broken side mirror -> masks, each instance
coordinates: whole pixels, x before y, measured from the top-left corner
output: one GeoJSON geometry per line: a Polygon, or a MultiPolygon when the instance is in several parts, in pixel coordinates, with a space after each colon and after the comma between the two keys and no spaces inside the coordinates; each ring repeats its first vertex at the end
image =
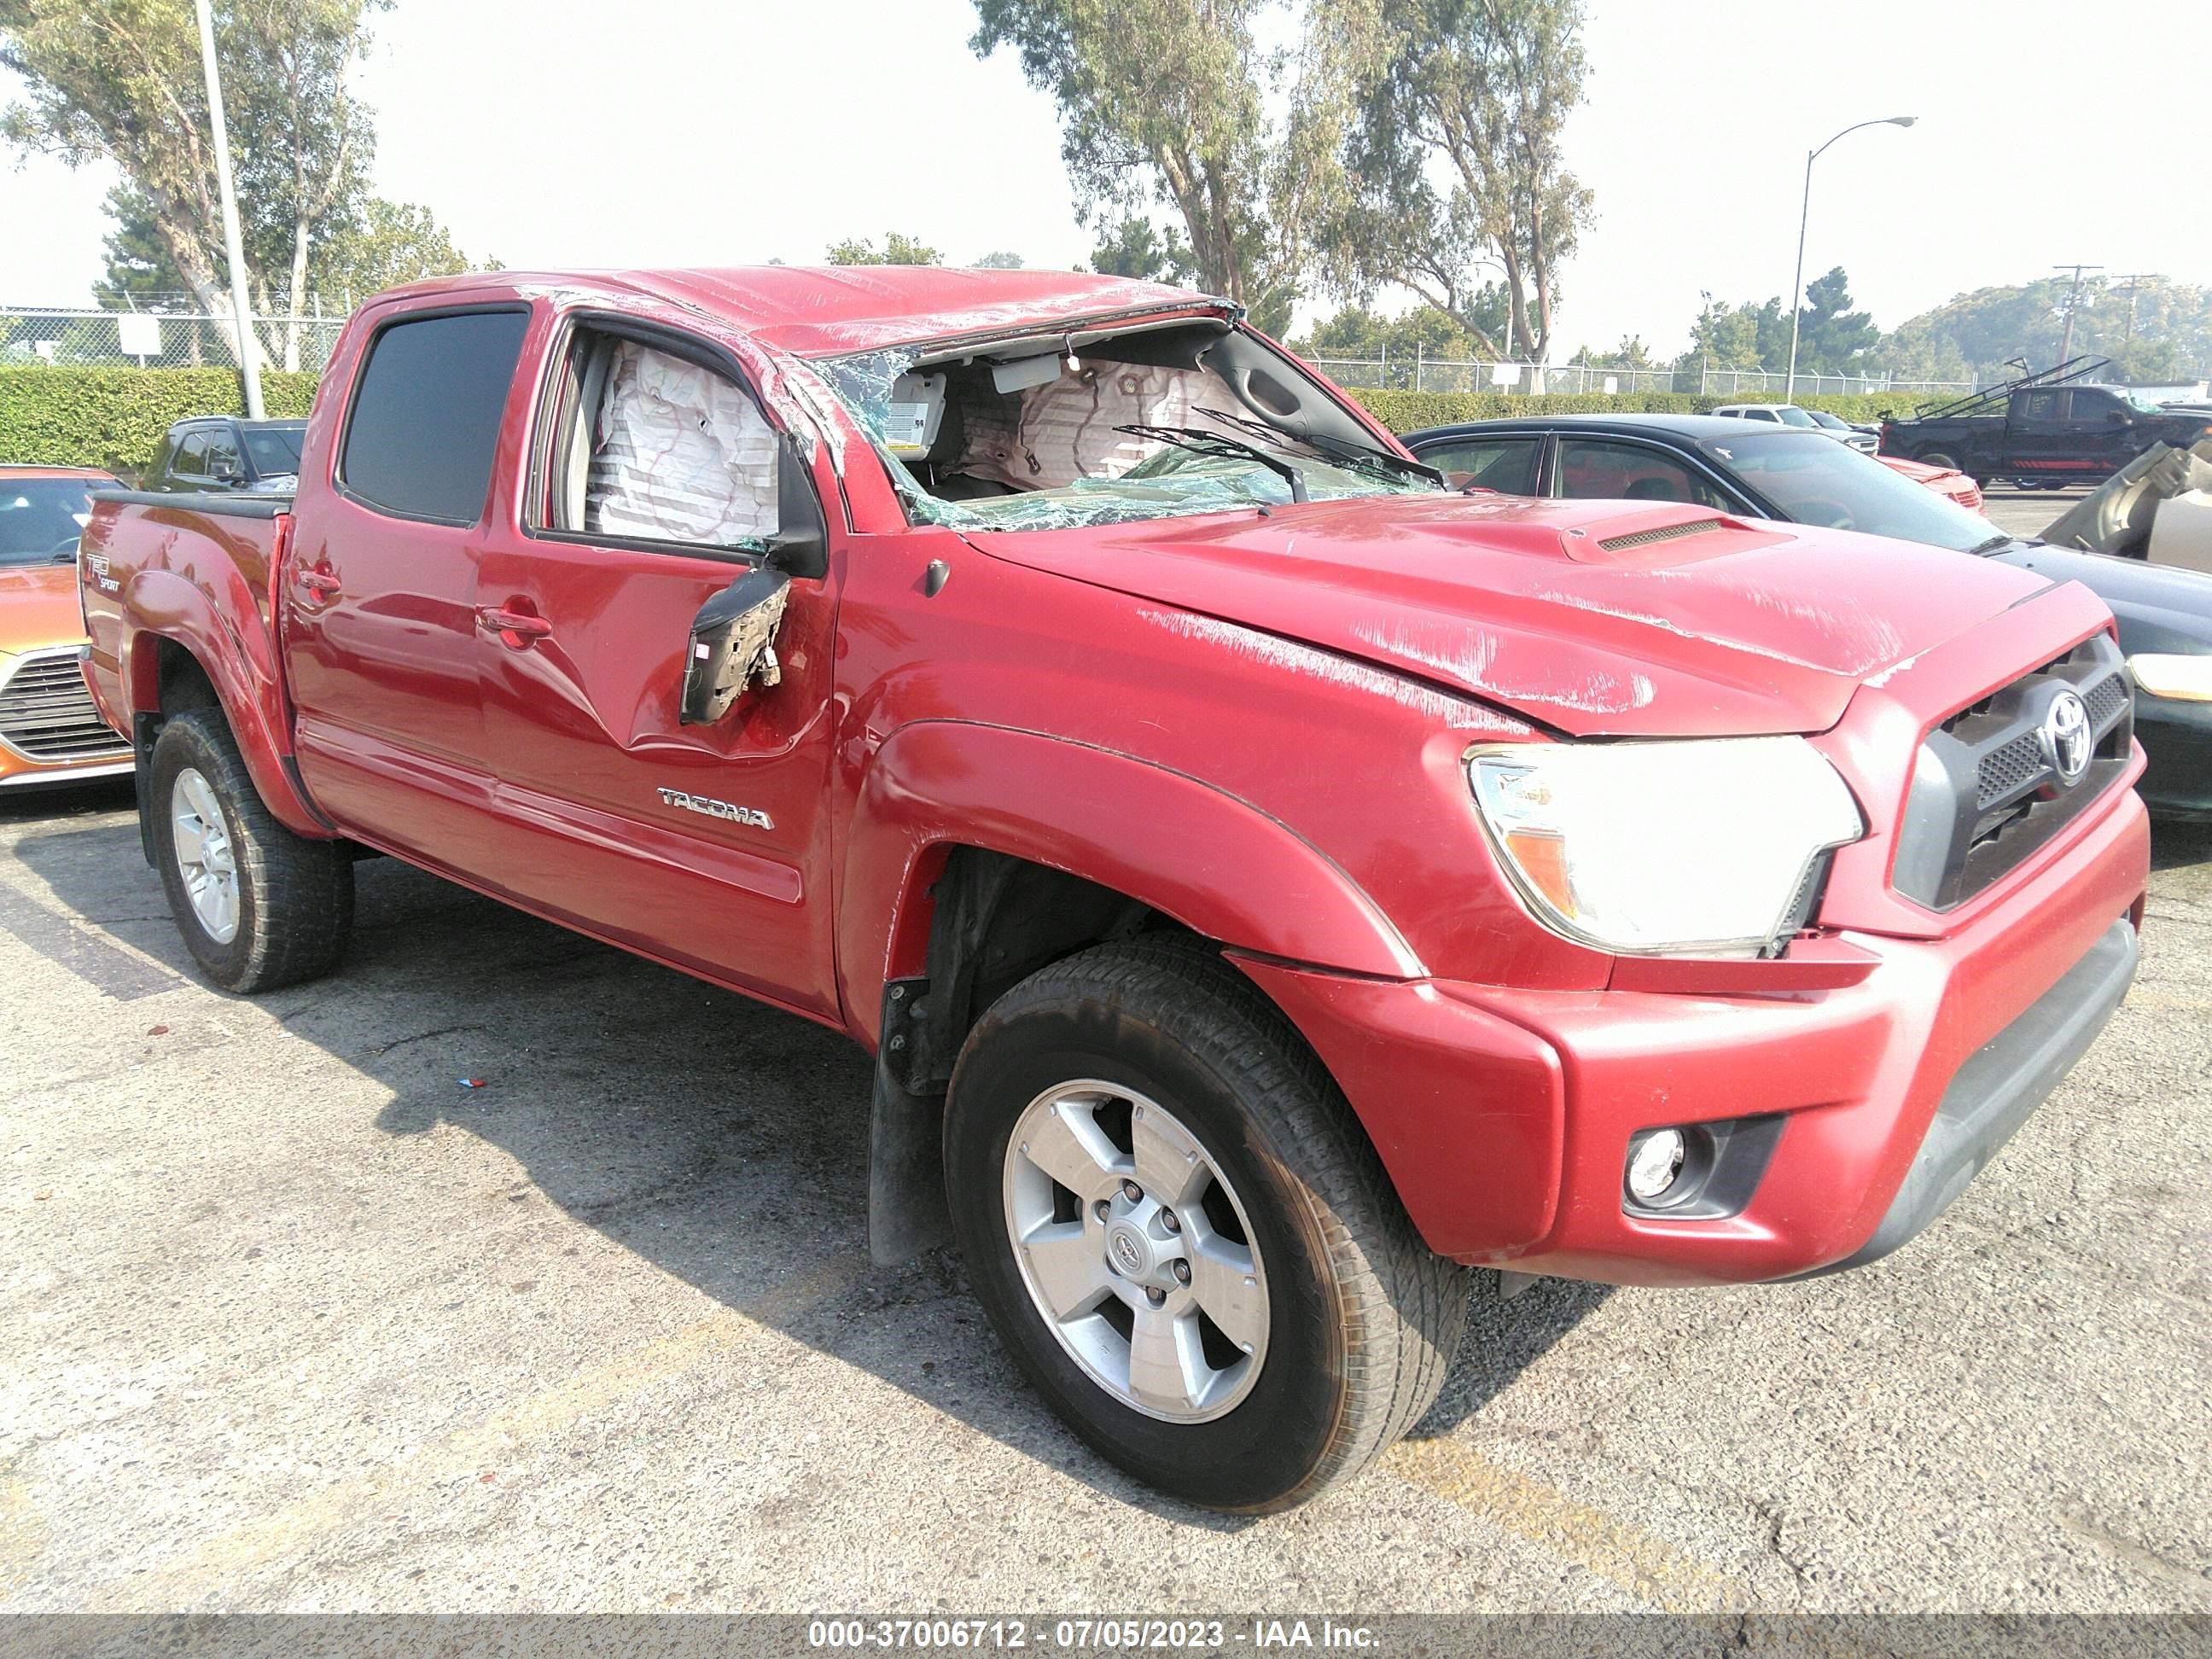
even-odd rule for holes
{"type": "Polygon", "coordinates": [[[795,441],[786,435],[777,443],[777,479],[778,531],[768,545],[769,563],[793,577],[820,580],[827,575],[827,526],[810,468],[795,441]]]}
{"type": "Polygon", "coordinates": [[[781,670],[773,645],[786,607],[791,576],[782,568],[763,568],[749,571],[707,601],[693,619],[689,637],[679,712],[680,724],[711,724],[719,720],[752,683],[770,688],[780,682],[781,670]]]}

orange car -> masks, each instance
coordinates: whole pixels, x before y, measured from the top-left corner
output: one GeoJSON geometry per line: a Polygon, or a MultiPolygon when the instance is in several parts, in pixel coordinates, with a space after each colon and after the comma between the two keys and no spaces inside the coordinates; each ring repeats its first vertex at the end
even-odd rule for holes
{"type": "Polygon", "coordinates": [[[75,468],[0,465],[0,789],[127,775],[134,764],[130,742],[107,726],[95,709],[82,675],[79,651],[85,640],[77,592],[76,539],[89,512],[88,491],[124,486],[107,473],[75,468]]]}

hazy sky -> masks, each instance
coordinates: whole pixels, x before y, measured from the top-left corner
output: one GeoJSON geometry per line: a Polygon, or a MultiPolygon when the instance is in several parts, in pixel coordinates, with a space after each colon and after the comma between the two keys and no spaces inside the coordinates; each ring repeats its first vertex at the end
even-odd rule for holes
{"type": "MultiPolygon", "coordinates": [[[[1807,272],[1845,264],[1856,301],[1886,326],[1974,287],[2021,281],[2075,260],[2212,283],[2203,143],[2212,4],[2109,1],[2094,8],[2027,0],[1590,0],[1589,100],[1568,130],[1569,161],[1595,193],[1598,220],[1565,276],[1559,355],[1634,332],[1667,353],[1681,347],[1701,289],[1733,300],[1787,293],[1806,150],[1855,120],[1908,112],[1919,125],[1853,133],[1817,164],[1807,272]]],[[[1009,54],[981,63],[965,47],[974,15],[967,0],[631,0],[620,8],[560,0],[398,0],[362,82],[380,119],[375,180],[385,195],[430,204],[466,251],[518,266],[807,262],[837,238],[901,229],[941,248],[954,263],[1010,248],[1034,264],[1081,263],[1093,239],[1073,218],[1050,100],[1027,88],[1009,54]]],[[[78,303],[100,270],[106,176],[35,160],[0,177],[0,304],[78,303]]]]}

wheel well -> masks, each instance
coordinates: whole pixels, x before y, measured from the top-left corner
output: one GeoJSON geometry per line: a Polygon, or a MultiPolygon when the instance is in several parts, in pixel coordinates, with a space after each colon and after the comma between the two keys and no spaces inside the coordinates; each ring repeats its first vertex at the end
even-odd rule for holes
{"type": "Polygon", "coordinates": [[[1075,875],[1018,857],[967,846],[954,846],[933,857],[938,871],[926,888],[927,937],[901,954],[908,976],[891,978],[883,989],[881,1035],[871,1114],[869,1164],[870,1254],[879,1264],[895,1265],[951,1237],[942,1174],[942,1114],[955,1060],[978,1018],[1004,991],[1040,969],[1098,943],[1148,933],[1179,935],[1198,950],[1218,946],[1149,904],[1075,875]]]}
{"type": "Polygon", "coordinates": [[[1174,932],[1198,942],[1201,936],[1143,902],[1068,872],[1027,860],[961,845],[947,852],[942,872],[927,890],[932,908],[922,978],[892,981],[886,993],[883,1041],[887,1061],[906,1087],[917,1093],[940,1093],[947,1085],[961,1045],[981,1013],[1010,987],[1048,964],[1096,944],[1149,933],[1174,932]]]}
{"type": "Polygon", "coordinates": [[[155,678],[159,713],[164,717],[191,708],[221,708],[220,698],[210,676],[189,649],[176,641],[162,638],[156,641],[155,678]]]}

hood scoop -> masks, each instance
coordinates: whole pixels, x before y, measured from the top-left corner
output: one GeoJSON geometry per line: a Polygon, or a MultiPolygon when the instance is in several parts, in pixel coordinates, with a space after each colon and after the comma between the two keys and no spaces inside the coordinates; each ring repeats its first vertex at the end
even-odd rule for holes
{"type": "Polygon", "coordinates": [[[1606,552],[1614,553],[1661,542],[1676,540],[1723,530],[1746,527],[1725,519],[1716,517],[1662,526],[1599,540],[1598,546],[1606,552]]]}

